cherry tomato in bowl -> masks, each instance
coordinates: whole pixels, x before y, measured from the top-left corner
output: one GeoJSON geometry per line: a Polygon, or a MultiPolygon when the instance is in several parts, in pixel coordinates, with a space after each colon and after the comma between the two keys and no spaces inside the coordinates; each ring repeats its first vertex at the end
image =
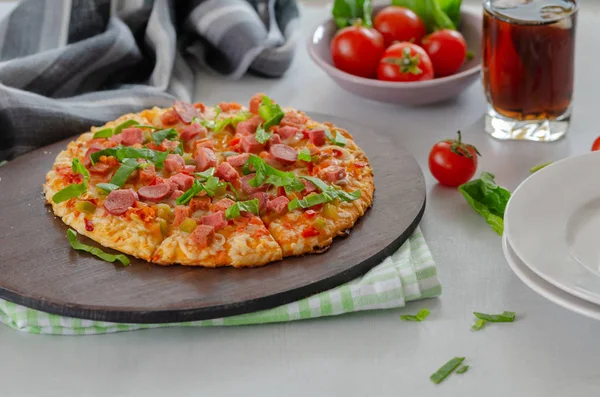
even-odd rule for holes
{"type": "Polygon", "coordinates": [[[448,76],[455,74],[463,64],[466,58],[467,50],[467,45],[465,40],[461,33],[457,31],[447,29],[443,29],[435,32],[422,39],[422,46],[429,56],[433,64],[436,78],[448,76]]]}
{"type": "Polygon", "coordinates": [[[375,77],[379,61],[385,49],[383,36],[377,30],[358,25],[354,25],[341,29],[336,33],[331,42],[330,49],[333,62],[336,68],[353,75],[367,78],[371,78],[375,77]]]}
{"type": "Polygon", "coordinates": [[[599,137],[593,142],[592,149],[590,150],[595,151],[599,151],[600,149],[600,137],[599,137]]]}
{"type": "Polygon", "coordinates": [[[423,21],[411,10],[407,8],[398,6],[387,6],[377,13],[373,21],[374,28],[381,33],[384,39],[386,47],[390,46],[395,41],[401,42],[406,41],[418,44],[426,34],[426,27],[423,21]]]}
{"type": "Polygon", "coordinates": [[[387,81],[409,82],[431,80],[434,76],[434,71],[432,63],[426,52],[420,46],[407,42],[403,42],[394,44],[385,50],[377,69],[377,79],[387,81]]]}
{"type": "Polygon", "coordinates": [[[460,131],[459,131],[457,140],[448,139],[436,143],[431,150],[429,157],[429,168],[432,175],[443,185],[454,187],[461,185],[469,181],[475,173],[478,165],[478,159],[479,151],[472,145],[466,144],[462,142],[460,131]]]}

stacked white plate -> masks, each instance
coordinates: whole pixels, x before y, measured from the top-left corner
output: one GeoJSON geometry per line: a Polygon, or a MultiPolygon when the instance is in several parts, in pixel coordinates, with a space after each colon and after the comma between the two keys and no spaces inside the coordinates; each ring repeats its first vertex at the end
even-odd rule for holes
{"type": "Polygon", "coordinates": [[[522,183],[513,194],[507,206],[504,219],[505,223],[503,242],[504,253],[509,264],[518,277],[527,285],[544,297],[568,309],[596,319],[600,318],[600,152],[593,152],[588,154],[559,161],[538,171],[522,183]]]}

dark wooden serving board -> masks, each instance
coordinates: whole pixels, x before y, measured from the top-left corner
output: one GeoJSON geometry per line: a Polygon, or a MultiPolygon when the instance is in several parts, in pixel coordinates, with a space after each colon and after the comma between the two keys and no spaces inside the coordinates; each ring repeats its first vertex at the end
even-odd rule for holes
{"type": "MultiPolygon", "coordinates": [[[[104,262],[89,254],[71,249],[66,237],[67,228],[45,203],[42,193],[42,183],[56,156],[69,141],[60,142],[24,155],[0,168],[0,297],[19,304],[50,313],[79,318],[126,323],[164,323],[225,317],[274,307],[300,299],[345,283],[365,273],[401,246],[418,225],[424,211],[426,194],[424,180],[420,167],[408,152],[370,128],[357,125],[353,122],[319,114],[310,114],[314,119],[332,122],[351,131],[357,142],[366,152],[374,168],[376,189],[374,205],[356,225],[348,237],[337,239],[326,253],[285,259],[257,269],[235,269],[231,268],[209,269],[178,266],[162,267],[132,258],[132,265],[125,267],[104,262]]],[[[90,239],[79,236],[86,243],[95,245],[90,239]]]]}

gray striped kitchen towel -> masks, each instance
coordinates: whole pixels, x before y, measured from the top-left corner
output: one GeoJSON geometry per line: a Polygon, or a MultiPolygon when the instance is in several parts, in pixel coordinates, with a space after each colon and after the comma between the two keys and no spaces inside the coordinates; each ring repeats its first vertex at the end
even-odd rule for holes
{"type": "Polygon", "coordinates": [[[92,125],[100,125],[123,114],[154,106],[170,106],[174,97],[190,101],[195,84],[193,67],[201,65],[236,80],[249,71],[269,77],[280,77],[289,67],[294,53],[299,13],[295,0],[23,0],[0,24],[0,161],[85,131],[92,125]]]}

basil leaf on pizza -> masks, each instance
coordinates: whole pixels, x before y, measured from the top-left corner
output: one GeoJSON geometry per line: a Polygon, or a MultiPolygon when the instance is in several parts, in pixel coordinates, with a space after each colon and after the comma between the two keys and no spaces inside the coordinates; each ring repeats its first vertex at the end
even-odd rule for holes
{"type": "Polygon", "coordinates": [[[273,134],[272,132],[269,132],[264,129],[262,125],[259,125],[256,130],[255,136],[256,140],[262,144],[264,144],[270,139],[273,134]]]}
{"type": "Polygon", "coordinates": [[[124,266],[128,266],[130,262],[129,258],[122,254],[115,255],[106,253],[99,248],[87,245],[77,240],[77,232],[70,228],[69,228],[67,232],[68,241],[73,249],[88,252],[96,256],[105,261],[112,263],[118,261],[124,266]]]}
{"type": "Polygon", "coordinates": [[[172,129],[166,129],[154,132],[152,135],[152,139],[155,145],[160,145],[165,139],[170,140],[177,137],[178,136],[176,130],[171,128],[172,129]]]}
{"type": "Polygon", "coordinates": [[[225,212],[226,219],[231,219],[236,218],[241,216],[241,212],[243,211],[251,213],[255,215],[259,215],[259,202],[256,198],[251,200],[245,201],[239,201],[227,208],[225,212]]]}
{"type": "Polygon", "coordinates": [[[72,184],[62,189],[53,195],[52,201],[57,204],[82,195],[88,190],[88,186],[90,175],[88,171],[79,160],[76,158],[72,160],[72,171],[76,174],[81,174],[84,180],[80,183],[76,184],[72,184]]]}
{"type": "Polygon", "coordinates": [[[261,104],[259,107],[258,112],[262,119],[264,120],[263,127],[267,131],[271,126],[278,125],[285,114],[279,105],[274,103],[269,97],[263,95],[261,104]]]}

